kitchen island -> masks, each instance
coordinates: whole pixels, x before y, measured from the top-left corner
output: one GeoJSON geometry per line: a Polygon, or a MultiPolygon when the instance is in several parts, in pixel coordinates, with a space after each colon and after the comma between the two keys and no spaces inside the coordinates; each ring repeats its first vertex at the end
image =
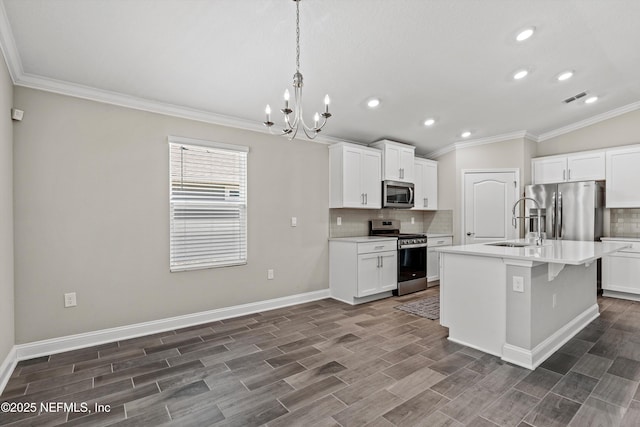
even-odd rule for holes
{"type": "Polygon", "coordinates": [[[501,357],[505,361],[533,370],[599,315],[597,300],[597,260],[627,247],[626,243],[553,240],[545,241],[542,246],[534,246],[521,239],[507,242],[515,246],[496,246],[492,243],[436,248],[440,255],[440,323],[449,329],[449,340],[501,357]]]}

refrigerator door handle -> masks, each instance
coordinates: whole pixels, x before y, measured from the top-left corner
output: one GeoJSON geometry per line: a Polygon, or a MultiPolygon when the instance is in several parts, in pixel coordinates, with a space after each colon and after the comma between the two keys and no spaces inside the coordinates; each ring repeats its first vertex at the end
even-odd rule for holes
{"type": "Polygon", "coordinates": [[[557,193],[553,192],[552,197],[551,222],[552,220],[551,227],[551,234],[552,234],[551,238],[554,239],[556,238],[556,194],[557,193]]]}
{"type": "Polygon", "coordinates": [[[562,239],[563,237],[563,210],[562,193],[558,191],[558,212],[559,220],[558,235],[558,239],[562,239]]]}

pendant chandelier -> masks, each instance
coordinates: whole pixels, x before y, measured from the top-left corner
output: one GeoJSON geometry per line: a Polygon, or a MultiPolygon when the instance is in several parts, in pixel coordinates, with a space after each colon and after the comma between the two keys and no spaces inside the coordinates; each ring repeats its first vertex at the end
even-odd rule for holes
{"type": "MultiPolygon", "coordinates": [[[[279,135],[287,136],[291,141],[295,138],[300,127],[308,139],[314,139],[323,128],[331,115],[329,111],[330,98],[327,94],[324,99],[324,112],[320,115],[317,111],[314,116],[314,124],[312,127],[307,125],[303,119],[302,96],[303,76],[300,71],[300,37],[299,14],[299,4],[301,0],[293,0],[296,4],[296,71],[293,77],[294,96],[293,105],[290,106],[290,94],[288,88],[284,94],[284,107],[280,110],[284,116],[284,126],[279,135]]],[[[262,123],[273,133],[273,128],[274,122],[271,121],[271,109],[268,104],[265,109],[266,117],[266,121],[262,123]]]]}

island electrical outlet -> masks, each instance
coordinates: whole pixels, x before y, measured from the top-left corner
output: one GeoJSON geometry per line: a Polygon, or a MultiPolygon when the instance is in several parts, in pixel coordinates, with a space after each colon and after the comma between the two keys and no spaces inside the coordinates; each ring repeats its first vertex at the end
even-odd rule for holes
{"type": "Polygon", "coordinates": [[[524,291],[524,278],[521,276],[513,276],[513,291],[523,293],[524,291]]]}

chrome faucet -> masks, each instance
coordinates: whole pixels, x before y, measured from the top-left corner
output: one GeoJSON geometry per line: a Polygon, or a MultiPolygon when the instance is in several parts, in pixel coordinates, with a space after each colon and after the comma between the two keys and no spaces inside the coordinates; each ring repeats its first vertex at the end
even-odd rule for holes
{"type": "Polygon", "coordinates": [[[528,197],[522,197],[515,202],[512,209],[512,223],[516,229],[517,227],[517,219],[520,218],[526,218],[524,219],[531,218],[526,216],[522,217],[517,217],[515,211],[518,204],[522,201],[530,200],[534,202],[537,210],[537,234],[535,240],[535,246],[542,246],[543,242],[543,238],[541,232],[541,209],[539,203],[535,199],[528,197]]]}

